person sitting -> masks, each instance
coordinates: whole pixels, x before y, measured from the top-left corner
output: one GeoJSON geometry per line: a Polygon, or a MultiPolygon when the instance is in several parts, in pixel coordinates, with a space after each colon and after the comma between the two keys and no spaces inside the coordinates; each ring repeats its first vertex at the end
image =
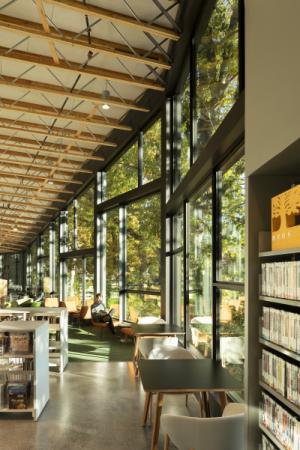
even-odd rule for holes
{"type": "Polygon", "coordinates": [[[95,301],[94,302],[91,306],[91,313],[92,317],[95,322],[101,322],[108,323],[108,325],[112,333],[112,334],[116,334],[112,318],[113,310],[114,309],[112,309],[108,311],[105,306],[102,300],[102,295],[101,293],[97,293],[95,297],[95,301]]]}

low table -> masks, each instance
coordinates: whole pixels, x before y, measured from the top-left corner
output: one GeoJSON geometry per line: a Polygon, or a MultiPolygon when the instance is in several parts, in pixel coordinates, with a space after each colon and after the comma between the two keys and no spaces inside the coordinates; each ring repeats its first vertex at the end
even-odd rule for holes
{"type": "Polygon", "coordinates": [[[166,324],[132,324],[133,333],[136,339],[135,342],[135,347],[133,361],[136,375],[138,372],[139,350],[139,344],[141,339],[148,338],[156,338],[178,336],[184,336],[185,332],[180,327],[176,325],[166,324]]]}
{"type": "Polygon", "coordinates": [[[160,419],[163,403],[164,394],[177,394],[181,393],[186,394],[190,393],[213,392],[219,392],[221,405],[223,409],[227,402],[225,391],[239,391],[243,389],[241,383],[231,376],[227,369],[223,368],[220,362],[208,359],[168,360],[145,360],[141,359],[138,363],[141,379],[146,396],[143,425],[148,412],[150,397],[152,393],[157,393],[157,399],[155,419],[153,427],[151,450],[157,450],[160,425],[160,419]]]}

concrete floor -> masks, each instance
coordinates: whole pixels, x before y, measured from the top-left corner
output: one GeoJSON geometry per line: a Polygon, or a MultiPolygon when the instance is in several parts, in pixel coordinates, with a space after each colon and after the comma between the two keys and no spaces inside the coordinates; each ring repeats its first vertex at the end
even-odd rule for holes
{"type": "MultiPolygon", "coordinates": [[[[140,381],[134,377],[132,370],[132,363],[120,362],[95,363],[89,362],[81,363],[73,362],[67,366],[66,371],[62,375],[51,373],[50,378],[50,400],[37,423],[19,414],[14,420],[11,415],[1,415],[0,420],[0,450],[149,450],[151,439],[151,426],[144,428],[140,425],[143,410],[144,394],[140,381]]],[[[170,396],[166,398],[163,411],[194,415],[198,414],[196,402],[192,397],[189,402],[190,411],[186,410],[184,396],[170,396]]],[[[163,448],[161,435],[160,448],[163,448]]]]}

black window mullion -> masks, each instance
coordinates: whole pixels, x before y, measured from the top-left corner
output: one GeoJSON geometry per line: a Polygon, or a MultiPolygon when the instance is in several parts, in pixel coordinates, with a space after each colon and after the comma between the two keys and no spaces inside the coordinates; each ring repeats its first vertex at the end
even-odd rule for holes
{"type": "Polygon", "coordinates": [[[138,135],[138,185],[139,187],[143,185],[143,132],[140,132],[138,135]]]}
{"type": "Polygon", "coordinates": [[[84,257],[82,258],[83,270],[82,287],[82,304],[85,305],[86,303],[85,293],[86,291],[86,257],[84,257]]]}
{"type": "Polygon", "coordinates": [[[185,335],[184,342],[185,348],[189,343],[190,339],[189,332],[189,324],[190,320],[189,315],[189,295],[188,291],[189,287],[189,243],[188,236],[190,228],[189,224],[190,224],[189,212],[190,210],[188,202],[184,202],[183,211],[184,216],[183,219],[183,248],[184,278],[184,325],[185,335]]]}
{"type": "Polygon", "coordinates": [[[213,173],[212,184],[212,197],[213,201],[212,222],[213,220],[212,227],[213,232],[212,237],[212,278],[213,284],[212,289],[213,311],[212,309],[213,323],[213,348],[212,355],[215,360],[219,359],[220,355],[220,331],[219,327],[220,293],[219,289],[216,287],[215,283],[217,278],[219,259],[220,236],[219,231],[220,227],[219,225],[220,219],[218,203],[218,192],[217,183],[218,175],[215,169],[213,173]]]}
{"type": "Polygon", "coordinates": [[[195,41],[193,38],[191,43],[190,72],[190,125],[191,123],[190,130],[190,168],[193,164],[194,160],[194,155],[196,154],[197,136],[197,128],[196,105],[197,100],[196,91],[196,66],[197,68],[196,61],[196,46],[195,41]]]}
{"type": "Polygon", "coordinates": [[[126,296],[125,292],[126,286],[126,206],[121,206],[119,210],[119,292],[120,304],[121,320],[125,320],[126,296]]]}

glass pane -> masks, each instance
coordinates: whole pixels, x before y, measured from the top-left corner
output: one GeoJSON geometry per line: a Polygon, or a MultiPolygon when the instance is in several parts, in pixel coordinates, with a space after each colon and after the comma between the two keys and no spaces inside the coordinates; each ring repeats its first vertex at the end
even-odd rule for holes
{"type": "Polygon", "coordinates": [[[238,0],[218,0],[207,27],[198,47],[196,74],[196,110],[197,132],[197,152],[193,159],[197,158],[234,104],[238,95],[238,74],[239,70],[238,49],[238,0]]]}
{"type": "Polygon", "coordinates": [[[67,209],[67,214],[68,212],[67,219],[67,251],[70,251],[75,250],[74,241],[74,231],[75,233],[74,224],[74,209],[73,202],[67,209]]]}
{"type": "Polygon", "coordinates": [[[30,252],[31,254],[31,294],[34,295],[36,294],[38,289],[37,282],[37,242],[35,241],[31,246],[30,252]]]}
{"type": "Polygon", "coordinates": [[[94,248],[94,187],[93,185],[77,198],[76,202],[77,224],[77,249],[88,248],[94,248]]]}
{"type": "Polygon", "coordinates": [[[106,302],[107,306],[111,307],[112,305],[116,305],[119,309],[119,210],[115,209],[110,211],[106,213],[106,302]]]}
{"type": "Polygon", "coordinates": [[[71,300],[71,296],[73,301],[75,301],[78,306],[81,306],[82,302],[83,284],[83,262],[82,258],[70,258],[66,260],[66,267],[67,271],[66,280],[66,300],[71,300]]]}
{"type": "Polygon", "coordinates": [[[138,187],[138,144],[134,143],[127,151],[124,155],[122,155],[114,165],[109,168],[106,174],[106,199],[109,199],[138,187]]]}
{"type": "Polygon", "coordinates": [[[184,327],[184,282],[183,261],[183,251],[180,252],[173,255],[173,319],[174,323],[180,326],[184,327]]]}
{"type": "Polygon", "coordinates": [[[160,195],[153,195],[131,204],[127,208],[126,238],[127,252],[126,285],[128,289],[156,290],[160,290],[160,250],[161,246],[160,235],[160,195]]]}
{"type": "Polygon", "coordinates": [[[175,104],[176,117],[174,122],[176,127],[173,134],[176,136],[174,159],[174,189],[180,183],[181,179],[185,176],[189,169],[190,165],[190,129],[191,125],[190,116],[190,77],[189,75],[184,85],[182,95],[176,99],[175,104]]]}
{"type": "Polygon", "coordinates": [[[86,257],[86,270],[85,289],[85,301],[88,302],[94,299],[94,257],[90,256],[91,257],[86,257]]]}
{"type": "Polygon", "coordinates": [[[183,210],[181,210],[174,216],[173,217],[173,250],[175,250],[182,247],[183,245],[183,210]]]}
{"type": "Polygon", "coordinates": [[[160,178],[161,170],[161,121],[159,118],[152,126],[147,132],[143,134],[143,184],[147,183],[156,179],[160,178]]]}
{"type": "Polygon", "coordinates": [[[245,177],[244,158],[242,158],[227,170],[219,173],[218,188],[219,186],[220,210],[221,252],[220,257],[218,279],[224,281],[244,282],[245,268],[245,177]]]}
{"type": "Polygon", "coordinates": [[[220,292],[220,336],[220,355],[223,366],[228,368],[228,369],[234,377],[243,382],[244,370],[244,323],[245,301],[244,294],[238,291],[222,290],[220,292]]]}
{"type": "Polygon", "coordinates": [[[43,290],[45,293],[45,294],[49,294],[52,290],[52,286],[50,276],[50,269],[49,258],[45,257],[47,258],[43,258],[43,280],[42,284],[43,290]]]}
{"type": "Polygon", "coordinates": [[[160,306],[161,300],[160,295],[154,295],[134,293],[128,293],[126,300],[126,319],[131,321],[136,322],[139,317],[151,316],[160,317],[161,311],[160,306]]]}
{"type": "Polygon", "coordinates": [[[189,308],[190,324],[191,342],[204,357],[211,357],[212,343],[212,189],[210,185],[209,187],[193,197],[190,202],[190,222],[189,245],[189,308]]]}
{"type": "Polygon", "coordinates": [[[42,251],[43,256],[47,256],[49,257],[50,239],[50,231],[49,227],[43,232],[42,237],[42,243],[43,253],[42,251]]]}

